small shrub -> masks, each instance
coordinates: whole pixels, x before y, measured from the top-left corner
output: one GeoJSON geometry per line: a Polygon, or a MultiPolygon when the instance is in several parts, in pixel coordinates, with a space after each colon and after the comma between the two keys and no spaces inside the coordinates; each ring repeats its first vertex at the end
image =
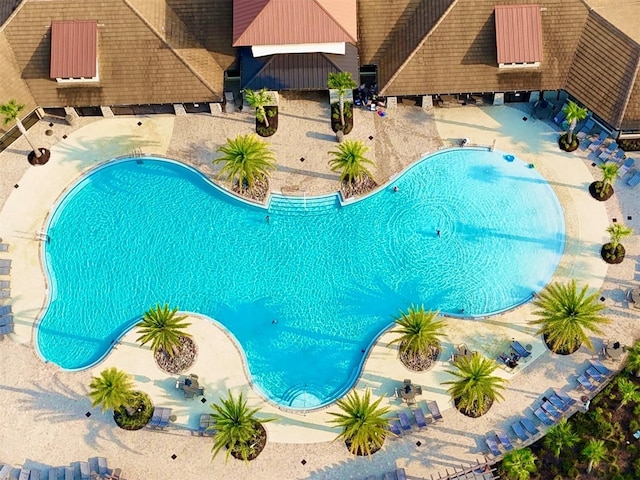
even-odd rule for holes
{"type": "Polygon", "coordinates": [[[640,478],[640,458],[635,459],[632,464],[633,471],[635,478],[640,478]]]}
{"type": "Polygon", "coordinates": [[[640,402],[638,405],[637,403],[633,410],[633,415],[636,417],[640,417],[640,402]]]}
{"type": "Polygon", "coordinates": [[[555,475],[553,479],[554,480],[564,480],[562,475],[558,475],[560,474],[556,475],[555,475]]]}
{"type": "Polygon", "coordinates": [[[580,474],[577,468],[575,467],[571,467],[567,472],[568,477],[571,479],[578,479],[580,474]]]}
{"type": "Polygon", "coordinates": [[[616,475],[620,473],[620,469],[618,465],[614,463],[610,465],[609,466],[608,471],[610,475],[616,475]]]}
{"type": "Polygon", "coordinates": [[[640,430],[640,422],[634,419],[631,419],[629,423],[629,429],[633,432],[640,430]]]}

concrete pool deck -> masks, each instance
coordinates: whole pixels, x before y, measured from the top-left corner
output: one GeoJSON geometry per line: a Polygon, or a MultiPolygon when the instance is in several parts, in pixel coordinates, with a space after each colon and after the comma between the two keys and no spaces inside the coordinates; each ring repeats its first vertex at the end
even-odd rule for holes
{"type": "MultiPolygon", "coordinates": [[[[530,304],[486,320],[450,320],[443,353],[434,369],[422,374],[409,373],[397,359],[397,349],[386,346],[392,336],[384,334],[370,353],[357,386],[361,391],[369,387],[375,397],[385,395],[394,412],[408,409],[392,398],[393,388],[406,377],[423,386],[422,399],[438,400],[445,421],[386,442],[385,449],[369,459],[351,457],[340,442],[330,443],[339,432],[325,423],[334,407],[304,414],[283,412],[262,400],[249,386],[238,349],[217,325],[193,314],[191,331],[199,345],[199,357],[191,372],[198,374],[205,389],[206,403],[184,400],[175,387],[175,378],[158,370],[148,349],[137,347],[133,330],[124,336],[110,355],[98,365],[83,372],[64,372],[41,361],[34,349],[33,326],[46,301],[46,284],[40,263],[41,243],[35,239],[58,198],[83,172],[104,161],[141,149],[144,153],[164,155],[189,163],[208,175],[216,175],[209,161],[226,138],[253,131],[253,117],[245,113],[214,116],[203,115],[83,119],[79,129],[56,124],[52,137],[43,135],[46,124],[42,121],[32,129],[36,143],[52,149],[52,160],[42,168],[25,165],[26,142],[22,139],[0,155],[3,174],[0,183],[0,236],[12,249],[2,258],[12,258],[11,287],[16,333],[0,345],[0,400],[6,415],[0,431],[4,440],[0,461],[30,467],[62,465],[100,453],[125,470],[126,479],[162,475],[169,478],[205,472],[235,478],[363,478],[404,466],[409,476],[424,477],[482,456],[485,451],[484,435],[497,427],[508,431],[511,420],[526,413],[528,407],[551,387],[575,393],[575,373],[593,354],[584,348],[569,357],[552,356],[528,324],[530,304]],[[509,381],[504,399],[479,419],[469,419],[451,408],[445,385],[450,354],[459,342],[491,357],[504,350],[513,337],[532,346],[533,359],[510,373],[499,370],[509,381]],[[210,460],[211,440],[192,436],[199,415],[228,390],[247,392],[250,406],[261,406],[261,415],[280,419],[266,425],[270,440],[262,455],[248,466],[236,461],[210,460]],[[133,374],[137,387],[150,394],[157,406],[172,407],[177,419],[166,431],[125,432],[116,428],[109,415],[92,408],[85,394],[91,377],[112,364],[133,374]]],[[[425,112],[418,108],[399,107],[383,117],[357,109],[352,139],[361,139],[371,147],[378,181],[385,181],[422,156],[467,136],[473,144],[491,145],[531,163],[549,180],[565,210],[567,244],[554,280],[564,281],[571,278],[601,289],[612,321],[603,338],[617,338],[627,344],[640,333],[636,314],[624,303],[624,290],[633,285],[637,256],[637,235],[625,241],[628,258],[620,265],[609,267],[599,258],[599,248],[608,239],[605,229],[613,217],[637,229],[640,218],[632,215],[640,201],[640,193],[617,181],[615,197],[603,204],[592,199],[586,189],[596,171],[584,150],[569,155],[558,150],[556,127],[532,118],[519,107],[468,107],[425,112]]],[[[320,102],[282,99],[279,132],[269,140],[279,163],[271,182],[272,191],[312,195],[337,190],[339,177],[327,168],[328,153],[336,144],[328,125],[327,109],[320,102]]]]}

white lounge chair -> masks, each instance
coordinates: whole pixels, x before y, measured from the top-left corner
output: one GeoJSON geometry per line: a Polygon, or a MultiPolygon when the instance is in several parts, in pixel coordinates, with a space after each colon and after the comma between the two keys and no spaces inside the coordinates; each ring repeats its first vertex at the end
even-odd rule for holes
{"type": "Polygon", "coordinates": [[[579,141],[581,141],[585,139],[591,129],[595,126],[595,122],[590,118],[589,117],[584,125],[581,130],[577,133],[577,137],[579,141]]]}
{"type": "Polygon", "coordinates": [[[10,267],[6,267],[0,266],[0,275],[9,275],[10,273],[10,267]]]}
{"type": "Polygon", "coordinates": [[[0,299],[10,298],[10,291],[8,290],[0,290],[0,299]]]}
{"type": "Polygon", "coordinates": [[[635,160],[631,158],[629,158],[625,163],[618,168],[617,176],[620,178],[624,177],[628,172],[634,165],[635,164],[635,160]]]}
{"type": "Polygon", "coordinates": [[[600,147],[604,141],[607,137],[608,133],[603,131],[600,134],[588,147],[588,149],[594,152],[596,152],[600,147]]]}
{"type": "Polygon", "coordinates": [[[9,289],[10,287],[10,281],[2,280],[0,282],[0,289],[9,289]]]}
{"type": "Polygon", "coordinates": [[[9,247],[9,245],[4,243],[0,243],[0,252],[7,252],[9,247]]]}

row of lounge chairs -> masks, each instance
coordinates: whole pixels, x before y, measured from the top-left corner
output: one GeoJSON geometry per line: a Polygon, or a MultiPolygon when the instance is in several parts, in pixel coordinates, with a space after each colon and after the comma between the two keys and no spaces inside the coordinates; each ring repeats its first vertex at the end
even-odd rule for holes
{"type": "Polygon", "coordinates": [[[502,352],[497,358],[500,364],[502,362],[509,371],[513,370],[518,364],[521,359],[528,362],[528,357],[532,354],[516,340],[513,340],[510,345],[510,352],[507,354],[502,352]]]}
{"type": "MultiPolygon", "coordinates": [[[[542,425],[549,427],[554,425],[573,408],[577,401],[562,390],[555,390],[542,397],[541,405],[531,408],[533,415],[542,425]]],[[[582,387],[591,392],[597,390],[599,385],[604,383],[613,372],[600,362],[592,359],[584,374],[578,375],[578,382],[582,387]]],[[[499,446],[501,445],[505,452],[512,450],[513,445],[505,431],[497,430],[486,436],[485,441],[490,451],[496,458],[503,454],[499,446]]],[[[530,419],[525,417],[515,421],[510,427],[516,438],[523,442],[529,441],[541,432],[530,419]]]]}
{"type": "MultiPolygon", "coordinates": [[[[416,409],[410,410],[413,418],[418,428],[425,428],[428,424],[427,416],[431,416],[433,422],[435,422],[443,419],[436,401],[419,402],[425,406],[429,413],[425,414],[422,406],[418,405],[416,409]]],[[[398,413],[398,420],[389,422],[389,430],[398,436],[402,435],[403,431],[407,431],[412,430],[412,425],[410,417],[406,412],[402,411],[398,413]]]]}
{"type": "MultiPolygon", "coordinates": [[[[14,331],[13,314],[12,315],[11,305],[2,305],[0,308],[0,336],[9,334],[14,331]]],[[[0,280],[0,299],[6,299],[11,297],[10,289],[10,280],[0,280]]],[[[0,275],[9,275],[11,267],[11,259],[0,259],[0,275]]],[[[5,243],[0,243],[0,252],[7,252],[9,249],[9,245],[5,243]]]]}
{"type": "Polygon", "coordinates": [[[120,468],[113,470],[109,469],[107,465],[107,459],[103,457],[92,457],[86,462],[80,461],[71,463],[69,466],[64,466],[52,467],[47,470],[33,469],[24,468],[18,469],[14,469],[10,464],[2,465],[0,469],[0,480],[16,479],[19,480],[92,480],[96,479],[113,480],[122,480],[122,472],[120,468]]]}

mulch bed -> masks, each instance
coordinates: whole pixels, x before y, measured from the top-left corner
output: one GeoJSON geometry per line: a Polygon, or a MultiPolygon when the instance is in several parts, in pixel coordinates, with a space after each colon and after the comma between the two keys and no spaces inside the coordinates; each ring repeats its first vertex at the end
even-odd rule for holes
{"type": "Polygon", "coordinates": [[[606,243],[601,249],[601,256],[606,263],[611,264],[620,264],[624,259],[626,251],[624,247],[620,244],[617,245],[616,250],[612,249],[611,243],[606,243]]]}
{"type": "Polygon", "coordinates": [[[28,155],[28,162],[33,166],[46,164],[49,161],[51,153],[48,149],[42,148],[38,148],[41,154],[40,158],[36,157],[35,152],[31,151],[28,155]]]}
{"type": "Polygon", "coordinates": [[[570,350],[565,348],[561,348],[554,352],[551,347],[550,343],[548,341],[548,335],[544,333],[543,338],[545,344],[549,350],[556,354],[561,355],[569,355],[575,352],[580,348],[581,344],[581,343],[578,342],[573,350],[570,350]]]}
{"type": "Polygon", "coordinates": [[[414,354],[408,351],[401,352],[405,342],[401,342],[400,347],[400,353],[399,357],[404,366],[411,371],[420,372],[427,370],[434,365],[439,355],[440,351],[438,347],[432,346],[427,354],[420,353],[414,354]]]}
{"type": "Polygon", "coordinates": [[[252,188],[249,188],[247,184],[243,184],[241,188],[239,183],[235,183],[232,187],[232,191],[240,195],[248,198],[257,202],[263,203],[267,197],[269,190],[269,184],[268,177],[264,176],[261,178],[256,178],[256,179],[252,188]]]}
{"type": "MultiPolygon", "coordinates": [[[[382,446],[378,446],[370,445],[370,449],[371,455],[372,455],[381,450],[382,446]]],[[[368,454],[358,449],[355,453],[356,456],[368,456],[368,454]]],[[[352,443],[349,441],[345,441],[345,444],[350,453],[351,451],[351,447],[352,443]]]]}
{"type": "Polygon", "coordinates": [[[142,429],[146,426],[152,417],[154,409],[153,403],[150,398],[145,392],[139,391],[133,392],[133,398],[128,407],[124,407],[114,410],[113,417],[116,424],[123,429],[133,431],[142,429]]]}
{"type": "Polygon", "coordinates": [[[342,127],[340,117],[340,111],[338,103],[331,105],[331,127],[334,133],[335,132],[342,130],[345,135],[349,134],[352,130],[354,125],[353,114],[353,107],[351,103],[345,101],[344,106],[344,112],[345,124],[343,129],[342,127]]]}
{"type": "Polygon", "coordinates": [[[459,412],[468,417],[473,418],[478,418],[488,412],[491,407],[493,403],[492,399],[487,397],[485,400],[484,410],[481,412],[477,410],[472,410],[467,412],[459,407],[459,403],[460,399],[458,398],[454,399],[454,404],[456,408],[459,412]]]}
{"type": "Polygon", "coordinates": [[[375,189],[378,185],[375,180],[367,176],[364,176],[359,180],[352,182],[343,181],[340,190],[344,199],[365,194],[375,189]]]}
{"type": "Polygon", "coordinates": [[[275,134],[278,128],[278,106],[264,106],[265,112],[269,126],[267,126],[265,122],[261,122],[256,117],[256,132],[259,136],[264,137],[269,137],[275,134]]]}
{"type": "Polygon", "coordinates": [[[164,349],[160,348],[154,357],[157,364],[161,370],[171,374],[179,374],[191,368],[195,362],[198,352],[197,346],[191,338],[182,336],[180,338],[182,345],[178,353],[176,353],[172,358],[164,349]]]}
{"type": "Polygon", "coordinates": [[[607,186],[607,189],[603,195],[601,195],[603,188],[603,181],[594,181],[589,186],[589,192],[593,198],[599,201],[605,201],[609,199],[614,193],[614,188],[610,185],[607,186]]]}
{"type": "MultiPolygon", "coordinates": [[[[255,421],[254,426],[255,430],[255,434],[250,441],[250,445],[254,445],[253,446],[247,458],[247,461],[251,461],[258,457],[266,445],[267,439],[267,434],[265,429],[263,425],[255,421]]],[[[230,455],[239,460],[244,460],[240,453],[233,450],[230,450],[230,455]]]]}

